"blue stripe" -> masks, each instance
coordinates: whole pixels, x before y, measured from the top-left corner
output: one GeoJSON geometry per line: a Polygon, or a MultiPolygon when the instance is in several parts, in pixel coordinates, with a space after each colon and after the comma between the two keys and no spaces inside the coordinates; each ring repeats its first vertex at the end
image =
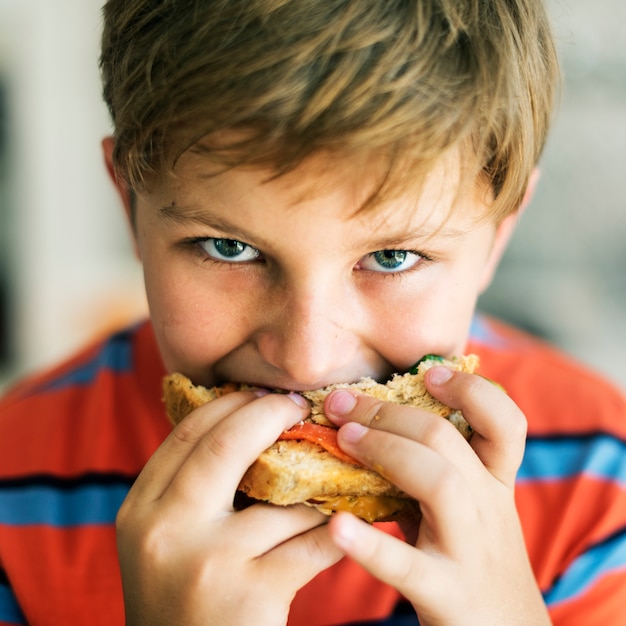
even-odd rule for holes
{"type": "Polygon", "coordinates": [[[495,347],[503,345],[505,342],[501,336],[496,334],[486,318],[480,314],[476,314],[471,321],[470,331],[469,335],[471,340],[486,345],[495,347]]]}
{"type": "Polygon", "coordinates": [[[34,484],[18,488],[0,488],[0,524],[19,526],[32,525],[45,525],[64,528],[89,524],[94,525],[104,525],[113,524],[120,506],[128,492],[130,485],[123,483],[113,483],[109,484],[87,484],[65,488],[49,485],[34,484]]]}
{"type": "Polygon", "coordinates": [[[469,340],[493,348],[498,348],[502,349],[507,347],[518,341],[500,333],[494,326],[489,315],[476,312],[471,321],[469,332],[469,340]]]}
{"type": "Polygon", "coordinates": [[[609,573],[626,569],[626,530],[590,549],[574,561],[566,571],[556,582],[551,589],[544,593],[544,598],[547,604],[552,606],[575,598],[583,594],[592,586],[609,573]]]}
{"type": "Polygon", "coordinates": [[[349,626],[419,626],[419,621],[415,611],[407,601],[402,601],[397,604],[392,615],[386,618],[378,620],[370,620],[355,622],[350,622],[349,626]]]}
{"type": "Polygon", "coordinates": [[[392,616],[383,620],[360,622],[352,622],[347,626],[419,626],[419,622],[416,615],[401,615],[399,616],[392,616]]]}
{"type": "Polygon", "coordinates": [[[0,622],[8,623],[17,626],[21,626],[26,624],[25,618],[10,587],[0,583],[0,622]]]}
{"type": "Polygon", "coordinates": [[[135,327],[120,332],[110,337],[102,346],[94,358],[75,369],[47,383],[38,389],[37,392],[57,391],[69,386],[80,385],[88,385],[94,381],[99,373],[104,370],[110,370],[114,372],[121,373],[132,371],[133,360],[132,347],[132,338],[135,331],[135,327]]]}
{"type": "Polygon", "coordinates": [[[626,442],[605,434],[598,434],[580,437],[528,438],[525,454],[518,476],[518,482],[560,480],[582,474],[602,480],[612,481],[621,487],[626,487],[626,442]]]}

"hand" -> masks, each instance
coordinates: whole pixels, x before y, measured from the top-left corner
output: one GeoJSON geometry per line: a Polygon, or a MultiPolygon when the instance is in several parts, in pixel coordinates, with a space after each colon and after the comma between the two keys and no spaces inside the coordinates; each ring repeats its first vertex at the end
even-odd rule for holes
{"type": "Polygon", "coordinates": [[[451,407],[461,410],[474,431],[469,444],[448,421],[436,415],[411,407],[394,405],[348,391],[336,391],[327,398],[324,412],[340,425],[339,444],[346,452],[378,471],[420,502],[422,516],[415,534],[414,545],[402,542],[347,514],[337,515],[330,523],[330,532],[337,545],[379,579],[393,586],[413,604],[422,625],[549,625],[550,621],[530,566],[514,501],[514,480],[523,455],[526,430],[525,418],[513,402],[501,389],[478,376],[436,367],[427,372],[426,385],[431,394],[451,407]]]}
{"type": "Polygon", "coordinates": [[[296,396],[271,394],[258,397],[262,392],[247,391],[228,394],[194,411],[175,428],[146,465],[122,506],[117,519],[118,545],[128,624],[232,625],[249,624],[285,624],[294,593],[317,574],[340,559],[343,554],[330,539],[323,515],[306,506],[278,507],[260,504],[235,512],[232,504],[236,488],[245,471],[264,449],[273,443],[281,432],[306,416],[307,410],[296,396]]]}

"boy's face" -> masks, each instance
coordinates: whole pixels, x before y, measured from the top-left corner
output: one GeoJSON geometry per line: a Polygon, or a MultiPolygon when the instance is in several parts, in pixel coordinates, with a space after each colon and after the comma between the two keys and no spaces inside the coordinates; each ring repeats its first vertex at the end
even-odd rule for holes
{"type": "Polygon", "coordinates": [[[136,244],[144,267],[148,299],[155,332],[167,369],[185,373],[197,383],[212,385],[229,381],[296,390],[316,388],[335,382],[352,382],[365,375],[385,380],[392,372],[403,371],[426,354],[454,355],[463,352],[477,296],[488,285],[509,230],[484,219],[486,190],[476,185],[458,190],[459,164],[455,154],[437,164],[421,188],[404,193],[369,212],[356,213],[378,180],[373,169],[344,162],[333,163],[320,154],[289,174],[268,181],[269,172],[238,168],[216,176],[207,157],[190,151],[180,160],[174,177],[161,181],[159,187],[136,197],[136,244]]]}

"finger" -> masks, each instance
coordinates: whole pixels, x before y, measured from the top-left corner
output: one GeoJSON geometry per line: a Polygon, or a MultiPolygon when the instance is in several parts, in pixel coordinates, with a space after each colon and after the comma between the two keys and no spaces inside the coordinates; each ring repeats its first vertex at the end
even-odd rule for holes
{"type": "Polygon", "coordinates": [[[293,537],[308,531],[326,522],[328,518],[314,508],[301,504],[283,506],[261,503],[257,503],[238,513],[228,517],[229,532],[237,539],[236,548],[241,554],[246,555],[254,554],[258,556],[263,555],[293,537]]]}
{"type": "Polygon", "coordinates": [[[388,432],[419,442],[436,451],[467,473],[472,472],[484,471],[474,452],[454,426],[447,420],[436,414],[411,406],[384,402],[370,396],[349,390],[337,390],[328,395],[324,409],[331,420],[338,424],[354,421],[376,430],[388,432]]]}
{"type": "Polygon", "coordinates": [[[344,552],[330,537],[327,524],[318,525],[290,539],[266,554],[258,560],[260,570],[259,575],[272,584],[277,584],[284,588],[291,588],[296,590],[302,587],[322,571],[332,566],[345,556],[344,552]]]}
{"type": "Polygon", "coordinates": [[[191,453],[197,443],[214,425],[226,416],[268,392],[264,390],[250,390],[227,394],[200,407],[192,412],[176,426],[148,461],[134,484],[129,497],[139,499],[148,502],[158,499],[168,487],[176,473],[191,453]]]}
{"type": "MultiPolygon", "coordinates": [[[[404,596],[410,599],[415,605],[426,601],[433,603],[442,593],[439,571],[442,566],[440,559],[420,551],[400,540],[385,533],[347,513],[339,513],[329,522],[329,532],[332,539],[343,552],[358,563],[375,577],[395,588],[404,596]]],[[[450,593],[450,589],[444,587],[444,593],[450,593]]]]}
{"type": "Polygon", "coordinates": [[[470,525],[480,519],[468,480],[461,470],[438,452],[420,443],[395,434],[367,428],[356,422],[351,422],[341,427],[338,434],[340,446],[349,454],[375,470],[404,491],[419,501],[423,519],[430,534],[428,538],[441,546],[444,551],[452,554],[463,548],[466,539],[458,530],[458,520],[463,519],[464,524],[470,525]]]}
{"type": "Polygon", "coordinates": [[[436,398],[452,408],[461,410],[474,432],[470,441],[472,447],[487,469],[504,484],[512,486],[523,457],[527,427],[526,418],[513,401],[501,388],[480,376],[461,372],[455,372],[444,367],[435,367],[427,372],[425,380],[428,391],[436,398]]]}
{"type": "Polygon", "coordinates": [[[276,440],[281,433],[305,417],[309,410],[305,399],[296,394],[268,394],[241,407],[213,425],[197,442],[173,479],[163,497],[164,502],[171,501],[177,506],[179,502],[187,502],[196,506],[203,501],[209,509],[231,510],[235,491],[244,473],[257,457],[276,440]]]}

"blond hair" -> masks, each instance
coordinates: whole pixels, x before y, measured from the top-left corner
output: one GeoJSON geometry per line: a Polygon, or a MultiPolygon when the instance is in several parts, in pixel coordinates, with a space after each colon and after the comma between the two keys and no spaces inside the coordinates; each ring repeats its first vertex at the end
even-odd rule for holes
{"type": "Polygon", "coordinates": [[[493,213],[498,220],[518,207],[543,147],[550,122],[559,74],[549,23],[540,0],[190,0],[110,0],[105,4],[101,62],[104,94],[115,128],[115,162],[118,173],[133,189],[141,188],[154,176],[173,169],[179,156],[200,140],[225,130],[242,129],[231,144],[203,142],[202,147],[213,159],[227,166],[246,164],[269,166],[279,173],[292,170],[306,158],[324,150],[344,155],[369,153],[387,159],[388,168],[379,192],[391,189],[459,143],[470,146],[477,165],[494,191],[493,213]]]}

